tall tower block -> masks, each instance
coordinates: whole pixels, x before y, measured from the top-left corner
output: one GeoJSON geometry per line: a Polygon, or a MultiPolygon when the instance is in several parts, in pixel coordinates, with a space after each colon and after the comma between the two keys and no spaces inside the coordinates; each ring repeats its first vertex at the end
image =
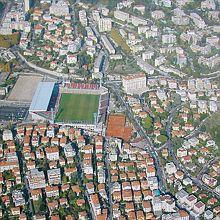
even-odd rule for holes
{"type": "Polygon", "coordinates": [[[29,11],[30,7],[30,0],[24,0],[24,11],[27,12],[29,11]]]}

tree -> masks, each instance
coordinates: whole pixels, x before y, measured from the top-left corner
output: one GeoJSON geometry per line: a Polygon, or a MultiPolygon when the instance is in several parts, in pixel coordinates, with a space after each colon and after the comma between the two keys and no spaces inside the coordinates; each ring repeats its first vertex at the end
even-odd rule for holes
{"type": "Polygon", "coordinates": [[[157,138],[157,140],[161,143],[165,143],[167,141],[167,137],[164,135],[159,135],[157,138]]]}
{"type": "Polygon", "coordinates": [[[10,35],[0,35],[0,47],[8,48],[15,45],[19,43],[20,37],[20,36],[19,32],[15,32],[17,33],[14,33],[10,35]]]}
{"type": "Polygon", "coordinates": [[[153,123],[153,122],[152,118],[148,115],[145,119],[145,121],[144,125],[146,129],[150,129],[152,127],[153,123]]]}
{"type": "Polygon", "coordinates": [[[11,72],[11,64],[9,63],[5,63],[4,68],[3,66],[3,71],[9,73],[11,72]]]}

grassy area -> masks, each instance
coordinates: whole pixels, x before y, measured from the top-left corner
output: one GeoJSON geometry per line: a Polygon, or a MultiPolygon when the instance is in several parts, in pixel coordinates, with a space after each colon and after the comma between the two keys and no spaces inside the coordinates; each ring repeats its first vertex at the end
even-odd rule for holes
{"type": "Polygon", "coordinates": [[[210,134],[215,141],[218,146],[220,146],[220,125],[219,127],[220,121],[220,112],[218,112],[214,114],[213,115],[208,121],[205,126],[207,132],[210,133],[210,134]]]}
{"type": "Polygon", "coordinates": [[[163,144],[164,143],[167,141],[167,137],[164,135],[159,135],[157,138],[158,141],[163,144]]]}
{"type": "Polygon", "coordinates": [[[131,50],[130,49],[128,45],[127,45],[125,41],[117,30],[113,28],[111,31],[110,35],[113,40],[119,45],[126,54],[129,54],[131,50]]]}
{"type": "Polygon", "coordinates": [[[147,116],[143,121],[143,125],[145,129],[149,129],[153,126],[153,122],[152,118],[148,115],[147,116]]]}
{"type": "Polygon", "coordinates": [[[78,122],[83,122],[92,123],[94,118],[93,113],[96,113],[98,110],[99,101],[99,97],[98,95],[84,94],[62,94],[59,107],[58,112],[56,116],[56,121],[73,122],[73,121],[78,122]]]}
{"type": "Polygon", "coordinates": [[[20,38],[20,34],[17,32],[15,33],[14,33],[10,35],[0,35],[0,47],[7,48],[8,48],[15,45],[19,43],[20,38]]]}

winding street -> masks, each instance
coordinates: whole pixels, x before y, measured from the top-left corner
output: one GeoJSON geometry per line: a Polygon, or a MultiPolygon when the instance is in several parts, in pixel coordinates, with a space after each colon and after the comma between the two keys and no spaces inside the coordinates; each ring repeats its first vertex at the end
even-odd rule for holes
{"type": "Polygon", "coordinates": [[[206,172],[207,172],[207,171],[210,167],[212,165],[220,160],[220,157],[215,157],[217,158],[214,158],[208,162],[209,163],[204,165],[204,166],[200,171],[197,176],[198,179],[201,179],[203,174],[206,172]]]}
{"type": "Polygon", "coordinates": [[[185,136],[185,139],[189,139],[194,137],[199,133],[201,128],[209,118],[211,116],[209,116],[207,117],[200,122],[200,123],[189,135],[185,136]]]}
{"type": "Polygon", "coordinates": [[[168,122],[166,127],[167,137],[168,135],[168,140],[166,144],[167,147],[169,152],[173,159],[173,161],[178,170],[180,170],[184,172],[185,176],[191,179],[193,183],[199,187],[200,188],[208,192],[213,196],[220,198],[220,195],[215,192],[214,191],[214,190],[203,183],[200,179],[196,177],[192,177],[185,167],[182,164],[178,159],[174,152],[172,143],[171,138],[171,127],[173,119],[178,108],[175,108],[171,113],[168,118],[168,122]]]}

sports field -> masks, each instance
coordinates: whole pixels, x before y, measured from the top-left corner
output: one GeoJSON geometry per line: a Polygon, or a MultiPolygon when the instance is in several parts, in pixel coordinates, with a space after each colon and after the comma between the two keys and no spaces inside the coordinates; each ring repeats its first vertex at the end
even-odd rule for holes
{"type": "Polygon", "coordinates": [[[99,95],[83,94],[62,94],[61,97],[58,111],[56,115],[56,121],[61,122],[82,122],[93,123],[94,118],[93,114],[98,112],[99,100],[99,95]]]}

